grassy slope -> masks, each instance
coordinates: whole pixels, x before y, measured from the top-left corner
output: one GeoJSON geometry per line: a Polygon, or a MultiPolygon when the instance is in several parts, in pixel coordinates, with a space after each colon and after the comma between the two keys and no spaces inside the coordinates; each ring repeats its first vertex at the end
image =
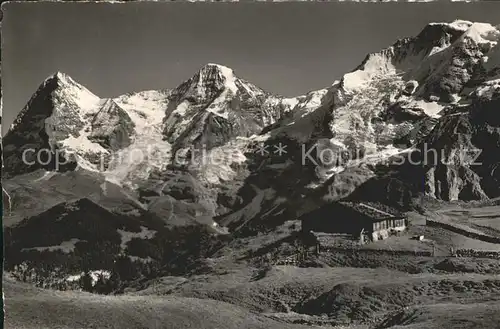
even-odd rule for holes
{"type": "Polygon", "coordinates": [[[21,175],[8,179],[2,181],[3,186],[10,195],[11,209],[8,209],[8,198],[4,194],[5,214],[3,221],[3,225],[7,227],[12,226],[17,224],[25,218],[37,215],[62,202],[75,200],[85,197],[90,199],[104,207],[110,210],[117,210],[125,213],[134,212],[142,206],[123,190],[119,187],[111,183],[105,182],[103,177],[94,173],[81,171],[56,174],[39,170],[28,174],[21,175]]]}
{"type": "MultiPolygon", "coordinates": [[[[500,281],[496,275],[467,274],[463,273],[443,274],[424,273],[412,274],[386,269],[346,268],[299,268],[291,266],[273,266],[262,278],[258,278],[247,270],[233,271],[217,276],[208,274],[195,276],[189,280],[181,282],[172,278],[165,278],[163,282],[138,293],[142,295],[168,294],[177,296],[219,300],[257,312],[289,314],[280,318],[291,320],[290,315],[295,314],[294,318],[310,324],[325,323],[336,324],[369,323],[375,325],[407,305],[417,309],[433,305],[450,304],[451,310],[463,304],[471,305],[491,300],[500,301],[500,281]],[[328,321],[322,316],[328,314],[328,321]]],[[[488,328],[481,325],[472,328],[488,328]]]]}
{"type": "Polygon", "coordinates": [[[305,327],[297,325],[285,324],[250,312],[240,307],[218,301],[179,297],[133,296],[99,296],[77,292],[60,292],[38,289],[6,279],[4,285],[6,317],[4,326],[9,329],[35,329],[44,328],[73,329],[104,328],[131,329],[139,328],[158,329],[162,328],[169,329],[208,328],[219,329],[252,328],[299,329],[305,327]]]}
{"type": "Polygon", "coordinates": [[[423,329],[421,328],[430,329],[500,329],[500,318],[499,314],[500,308],[500,302],[493,302],[468,304],[446,303],[424,306],[410,308],[401,312],[398,312],[388,318],[379,325],[376,329],[423,329]]]}

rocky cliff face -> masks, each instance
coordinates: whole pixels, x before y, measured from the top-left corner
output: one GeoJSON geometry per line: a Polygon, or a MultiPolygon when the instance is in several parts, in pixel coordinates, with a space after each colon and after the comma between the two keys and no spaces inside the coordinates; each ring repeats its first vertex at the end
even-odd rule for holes
{"type": "Polygon", "coordinates": [[[102,156],[126,145],[134,131],[133,124],[128,116],[117,104],[110,101],[103,101],[65,74],[59,72],[44,81],[15,121],[4,139],[6,173],[12,175],[35,170],[41,168],[54,169],[63,171],[68,168],[74,168],[78,165],[90,168],[99,163],[102,156]]]}
{"type": "Polygon", "coordinates": [[[126,112],[122,109],[112,100],[107,100],[97,114],[93,118],[91,124],[91,132],[89,136],[90,140],[98,143],[103,147],[109,150],[114,151],[127,147],[131,144],[131,135],[133,134],[135,125],[126,112]]]}
{"type": "Polygon", "coordinates": [[[498,166],[498,125],[499,112],[494,109],[498,103],[498,42],[500,35],[498,29],[488,24],[464,22],[456,22],[450,25],[454,28],[460,27],[461,34],[454,42],[452,38],[448,46],[439,52],[439,67],[428,74],[423,88],[419,92],[425,97],[438,97],[446,102],[446,107],[433,130],[426,134],[420,134],[421,139],[417,147],[419,154],[412,154],[420,161],[423,168],[426,194],[444,200],[459,200],[484,199],[498,195],[498,180],[495,168],[498,166]]]}
{"type": "Polygon", "coordinates": [[[74,86],[72,81],[66,80],[62,74],[58,73],[43,82],[14,122],[11,128],[3,140],[5,172],[11,175],[19,174],[45,166],[39,162],[47,163],[45,167],[50,168],[53,163],[50,158],[54,157],[57,141],[62,140],[73,134],[77,134],[83,128],[84,123],[78,112],[78,105],[72,94],[67,90],[74,86]],[[44,155],[43,161],[37,161],[36,154],[39,149],[49,150],[44,155]],[[60,111],[55,111],[56,103],[65,109],[60,111]],[[66,94],[69,101],[64,102],[66,94]]]}
{"type": "Polygon", "coordinates": [[[456,113],[452,113],[443,117],[435,128],[425,139],[427,149],[435,150],[436,155],[431,155],[426,166],[426,193],[434,197],[446,200],[456,200],[485,199],[489,196],[497,196],[499,192],[499,184],[497,168],[499,164],[498,147],[500,146],[499,131],[498,93],[493,93],[486,97],[472,99],[470,105],[456,113]]]}
{"type": "Polygon", "coordinates": [[[330,90],[333,94],[332,108],[333,116],[329,124],[333,136],[346,147],[350,144],[369,152],[375,156],[365,156],[365,163],[387,160],[401,152],[401,158],[408,156],[408,152],[422,163],[401,166],[395,170],[401,172],[395,175],[411,186],[415,195],[424,189],[428,195],[445,200],[469,199],[482,199],[498,195],[498,182],[491,174],[496,173],[498,148],[497,141],[498,111],[494,110],[497,100],[500,57],[498,51],[499,29],[488,24],[456,21],[452,23],[429,24],[417,37],[403,39],[381,52],[368,55],[364,62],[355,70],[345,75],[337,87],[333,86],[330,90]],[[432,159],[419,158],[425,149],[435,151],[438,155],[432,159]],[[425,181],[425,187],[413,180],[425,181]],[[416,177],[412,178],[406,172],[413,172],[416,177]],[[421,152],[411,152],[415,148],[421,152]],[[477,154],[477,162],[473,159],[477,154]]]}

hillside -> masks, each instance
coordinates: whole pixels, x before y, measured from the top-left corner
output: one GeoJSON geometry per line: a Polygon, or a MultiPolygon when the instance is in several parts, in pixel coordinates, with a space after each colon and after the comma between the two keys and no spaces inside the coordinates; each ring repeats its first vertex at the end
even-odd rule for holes
{"type": "Polygon", "coordinates": [[[173,297],[169,298],[128,296],[97,297],[91,294],[74,292],[55,292],[33,288],[7,279],[3,282],[6,300],[6,313],[5,324],[7,328],[33,329],[38,328],[69,328],[73,329],[94,327],[103,328],[201,328],[218,328],[286,328],[292,329],[307,328],[304,326],[288,324],[255,314],[244,309],[224,302],[191,298],[183,298],[173,297]]]}

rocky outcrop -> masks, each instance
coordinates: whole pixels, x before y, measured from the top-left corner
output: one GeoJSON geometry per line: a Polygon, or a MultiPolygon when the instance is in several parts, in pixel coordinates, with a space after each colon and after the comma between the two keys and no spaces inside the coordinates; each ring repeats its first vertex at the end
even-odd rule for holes
{"type": "Polygon", "coordinates": [[[381,116],[381,119],[385,121],[398,123],[405,122],[417,122],[423,119],[429,117],[425,114],[425,110],[419,107],[413,107],[409,101],[398,101],[390,106],[385,110],[381,116]]]}
{"type": "Polygon", "coordinates": [[[91,122],[91,132],[89,136],[89,139],[98,143],[106,149],[114,151],[124,148],[130,145],[135,125],[127,113],[112,100],[107,100],[104,104],[101,109],[93,118],[91,122]]]}

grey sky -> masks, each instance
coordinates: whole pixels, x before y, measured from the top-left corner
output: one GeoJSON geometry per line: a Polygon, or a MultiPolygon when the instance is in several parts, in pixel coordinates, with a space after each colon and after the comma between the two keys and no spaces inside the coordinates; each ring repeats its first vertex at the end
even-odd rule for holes
{"type": "Polygon", "coordinates": [[[149,3],[145,2],[120,4],[92,3],[41,3],[32,2],[4,4],[2,58],[4,124],[9,125],[43,80],[57,70],[67,73],[101,97],[115,96],[131,91],[166,88],[173,88],[192,75],[204,64],[213,62],[232,67],[236,74],[271,92],[288,96],[297,95],[327,86],[360,63],[367,53],[389,46],[398,38],[417,34],[428,22],[461,19],[499,24],[500,3],[371,3],[149,3]]]}

